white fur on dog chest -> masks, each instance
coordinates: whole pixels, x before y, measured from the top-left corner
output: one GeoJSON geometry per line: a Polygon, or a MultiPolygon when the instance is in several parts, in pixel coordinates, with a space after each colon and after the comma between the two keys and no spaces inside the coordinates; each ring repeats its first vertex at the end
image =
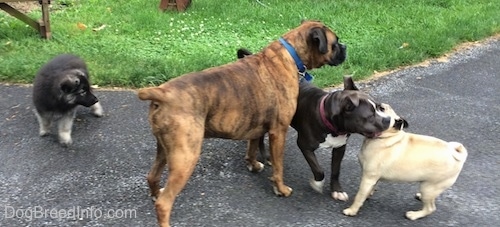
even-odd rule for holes
{"type": "Polygon", "coordinates": [[[340,135],[335,137],[330,134],[328,134],[324,142],[319,145],[319,147],[324,148],[337,148],[342,146],[346,144],[347,142],[348,137],[347,134],[343,135],[340,135]]]}

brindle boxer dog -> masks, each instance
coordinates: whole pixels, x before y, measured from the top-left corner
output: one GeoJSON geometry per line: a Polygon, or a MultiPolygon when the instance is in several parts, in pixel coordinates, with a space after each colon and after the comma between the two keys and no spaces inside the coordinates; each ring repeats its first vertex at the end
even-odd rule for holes
{"type": "Polygon", "coordinates": [[[293,190],[283,183],[283,160],[285,139],[288,128],[296,109],[299,86],[300,68],[314,69],[326,65],[337,65],[344,62],[346,47],[338,42],[337,35],[322,23],[317,21],[304,21],[301,25],[283,35],[281,40],[272,42],[260,52],[235,62],[197,72],[189,73],[158,86],[139,90],[138,95],[141,100],[151,100],[149,111],[149,121],[157,141],[157,156],[147,178],[152,196],[156,198],[155,206],[159,224],[163,226],[169,226],[171,210],[176,197],[185,186],[195,167],[200,155],[203,138],[213,137],[243,140],[250,140],[246,156],[246,160],[252,171],[261,171],[264,165],[255,159],[260,136],[268,132],[270,140],[270,149],[273,172],[272,178],[275,194],[288,197],[293,190]],[[167,163],[169,174],[164,190],[159,185],[161,174],[167,163]],[[303,61],[303,65],[297,63],[303,61]]]}

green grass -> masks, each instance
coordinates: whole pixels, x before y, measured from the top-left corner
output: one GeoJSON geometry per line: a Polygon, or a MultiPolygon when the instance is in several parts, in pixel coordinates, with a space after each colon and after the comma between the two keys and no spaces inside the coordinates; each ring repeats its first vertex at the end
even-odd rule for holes
{"type": "MultiPolygon", "coordinates": [[[[161,12],[157,9],[160,0],[68,0],[53,2],[50,16],[53,39],[49,41],[40,39],[37,32],[20,21],[0,11],[0,81],[31,83],[37,70],[53,56],[63,53],[73,53],[85,58],[93,78],[93,83],[103,86],[141,87],[160,83],[188,72],[200,70],[234,61],[238,47],[245,47],[253,51],[260,50],[289,30],[297,26],[302,19],[319,19],[334,30],[348,46],[348,60],[339,67],[325,67],[313,70],[316,85],[324,87],[340,83],[343,75],[353,74],[356,80],[368,77],[375,71],[383,71],[415,63],[444,54],[460,43],[479,40],[500,32],[500,0],[409,0],[405,1],[375,0],[260,0],[265,6],[254,0],[194,0],[185,13],[161,12]],[[78,22],[85,24],[88,29],[80,30],[77,26],[78,22]],[[91,31],[103,25],[107,26],[99,31],[91,31]],[[403,42],[409,44],[402,49],[403,42]]],[[[39,9],[28,14],[34,18],[39,18],[41,14],[39,9]]]]}

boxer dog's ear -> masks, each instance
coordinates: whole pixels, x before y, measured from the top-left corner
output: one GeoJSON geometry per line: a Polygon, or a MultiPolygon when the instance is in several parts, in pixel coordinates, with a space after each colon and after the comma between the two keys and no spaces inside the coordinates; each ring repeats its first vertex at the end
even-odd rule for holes
{"type": "Polygon", "coordinates": [[[343,80],[344,82],[344,90],[359,90],[356,85],[355,85],[351,76],[344,76],[343,80]]]}
{"type": "Polygon", "coordinates": [[[317,28],[319,27],[311,29],[311,30],[309,34],[310,39],[311,39],[313,44],[317,44],[318,46],[318,50],[319,50],[321,54],[325,54],[328,52],[327,43],[327,39],[325,31],[323,28],[317,28]]]}

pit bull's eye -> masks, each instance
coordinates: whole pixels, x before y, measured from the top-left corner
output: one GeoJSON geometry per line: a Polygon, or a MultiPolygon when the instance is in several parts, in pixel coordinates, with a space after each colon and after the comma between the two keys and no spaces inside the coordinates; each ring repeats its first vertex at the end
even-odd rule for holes
{"type": "Polygon", "coordinates": [[[88,93],[86,91],[82,90],[83,91],[79,92],[80,97],[81,96],[84,96],[88,93]]]}

